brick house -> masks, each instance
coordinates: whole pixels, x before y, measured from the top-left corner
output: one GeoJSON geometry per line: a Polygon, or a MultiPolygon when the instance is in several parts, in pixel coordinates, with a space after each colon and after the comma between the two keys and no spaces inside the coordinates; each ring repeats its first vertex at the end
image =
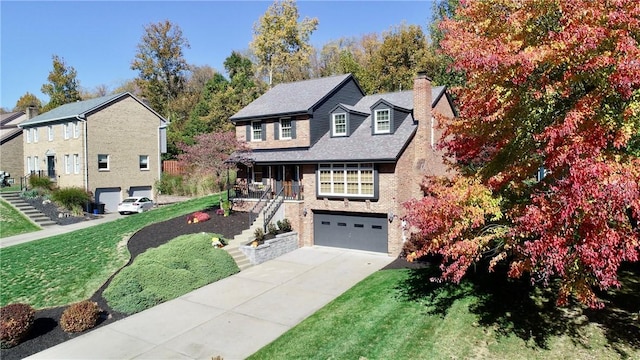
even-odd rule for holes
{"type": "Polygon", "coordinates": [[[442,154],[433,148],[440,135],[431,111],[454,116],[452,101],[444,87],[432,87],[429,79],[422,73],[414,80],[414,90],[382,94],[366,95],[351,74],[330,77],[277,85],[229,118],[234,123],[238,140],[245,141],[252,150],[249,155],[251,163],[247,166],[239,165],[239,185],[235,187],[239,194],[250,198],[260,196],[261,192],[270,191],[272,197],[283,199],[284,216],[292,221],[293,228],[299,232],[301,245],[318,245],[350,248],[398,255],[402,249],[403,231],[400,225],[403,212],[401,204],[409,199],[422,196],[419,184],[425,174],[445,174],[447,170],[442,160],[442,154]]]}
{"type": "Polygon", "coordinates": [[[23,131],[24,166],[27,174],[39,174],[50,177],[59,187],[80,187],[94,194],[96,202],[104,204],[107,212],[116,212],[118,203],[126,196],[146,196],[154,199],[156,181],[161,177],[161,153],[166,152],[166,120],[143,102],[128,92],[66,104],[19,124],[23,131]]]}
{"type": "Polygon", "coordinates": [[[11,181],[15,181],[15,177],[19,177],[24,175],[22,134],[22,130],[17,125],[26,120],[29,115],[23,111],[1,114],[0,123],[0,171],[3,171],[11,175],[11,181]]]}

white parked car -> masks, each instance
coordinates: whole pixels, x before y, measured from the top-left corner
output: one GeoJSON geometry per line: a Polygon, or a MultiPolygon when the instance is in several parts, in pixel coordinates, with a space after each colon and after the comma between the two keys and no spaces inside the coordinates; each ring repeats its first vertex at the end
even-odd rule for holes
{"type": "Polygon", "coordinates": [[[123,200],[118,206],[118,211],[120,214],[131,213],[141,213],[145,211],[150,210],[153,206],[153,201],[146,197],[128,197],[123,200]]]}

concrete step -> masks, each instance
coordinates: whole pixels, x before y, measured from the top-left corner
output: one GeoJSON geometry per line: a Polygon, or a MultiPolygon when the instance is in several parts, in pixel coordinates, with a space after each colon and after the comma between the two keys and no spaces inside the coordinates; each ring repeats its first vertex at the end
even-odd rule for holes
{"type": "Polygon", "coordinates": [[[7,192],[3,193],[0,193],[0,197],[1,197],[37,225],[41,227],[56,225],[56,222],[51,219],[47,216],[42,213],[34,207],[22,199],[19,192],[7,192]]]}

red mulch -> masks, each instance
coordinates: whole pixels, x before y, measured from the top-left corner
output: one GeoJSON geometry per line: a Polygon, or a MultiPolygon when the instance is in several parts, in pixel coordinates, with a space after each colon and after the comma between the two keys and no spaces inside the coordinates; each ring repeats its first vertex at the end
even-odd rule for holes
{"type": "MultiPolygon", "coordinates": [[[[224,238],[231,239],[249,227],[249,214],[242,212],[233,212],[228,218],[216,214],[216,209],[211,209],[203,212],[209,213],[211,219],[203,222],[188,224],[187,219],[188,215],[182,216],[163,222],[151,225],[139,231],[131,237],[128,243],[128,249],[131,255],[131,259],[125,266],[129,265],[140,254],[150,248],[157,247],[181,235],[205,232],[221,234],[224,238]]],[[[127,317],[127,315],[112,310],[101,295],[111,281],[111,277],[90,299],[96,302],[103,311],[96,327],[79,334],[69,334],[65,332],[58,326],[58,322],[66,306],[44,309],[36,311],[36,320],[28,338],[20,344],[10,349],[1,349],[0,358],[4,360],[21,359],[108,324],[127,317]]]]}

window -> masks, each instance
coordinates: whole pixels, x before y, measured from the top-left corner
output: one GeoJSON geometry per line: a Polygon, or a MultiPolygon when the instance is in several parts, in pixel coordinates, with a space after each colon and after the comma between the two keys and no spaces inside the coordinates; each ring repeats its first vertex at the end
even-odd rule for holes
{"type": "Polygon", "coordinates": [[[374,133],[390,133],[390,109],[384,109],[382,110],[375,110],[375,126],[374,133]]]}
{"type": "Polygon", "coordinates": [[[26,141],[27,143],[31,143],[32,139],[32,129],[25,129],[26,137],[26,141]]]}
{"type": "Polygon", "coordinates": [[[38,156],[34,156],[33,159],[33,166],[32,170],[37,172],[38,170],[39,172],[39,169],[38,156]]]}
{"type": "Polygon", "coordinates": [[[333,135],[336,136],[345,136],[347,135],[346,124],[346,113],[338,113],[332,115],[333,121],[332,120],[333,126],[333,135]]]}
{"type": "Polygon", "coordinates": [[[48,128],[48,141],[53,141],[54,139],[54,130],[53,125],[49,125],[48,128]]]}
{"type": "Polygon", "coordinates": [[[36,143],[38,142],[39,136],[38,132],[38,128],[32,128],[33,132],[33,142],[36,143]]]}
{"type": "Polygon", "coordinates": [[[142,170],[149,170],[149,156],[147,155],[140,155],[139,158],[139,169],[142,170]]]}
{"type": "Polygon", "coordinates": [[[77,154],[73,154],[74,172],[74,174],[79,174],[80,172],[80,166],[79,155],[77,154]]]}
{"type": "Polygon", "coordinates": [[[280,122],[280,139],[292,139],[292,126],[291,119],[281,119],[280,122]]]}
{"type": "Polygon", "coordinates": [[[109,155],[105,154],[99,154],[98,157],[98,170],[109,170],[109,155]]]}
{"type": "Polygon", "coordinates": [[[70,157],[67,153],[66,155],[65,153],[64,158],[65,174],[70,174],[71,172],[71,164],[70,157]]]}
{"type": "Polygon", "coordinates": [[[252,128],[251,135],[251,141],[261,141],[262,139],[262,126],[261,122],[256,121],[251,123],[251,130],[252,128]]]}
{"type": "Polygon", "coordinates": [[[79,138],[80,134],[80,130],[79,126],[78,121],[74,121],[73,124],[73,133],[74,133],[73,137],[75,138],[79,138]]]}
{"type": "Polygon", "coordinates": [[[374,171],[373,164],[369,163],[363,163],[361,164],[320,164],[318,172],[319,195],[334,196],[361,197],[375,197],[374,171]]]}
{"type": "Polygon", "coordinates": [[[64,138],[65,140],[70,138],[70,131],[71,131],[70,127],[70,123],[65,123],[63,126],[64,138]]]}
{"type": "Polygon", "coordinates": [[[31,173],[33,170],[33,165],[31,157],[30,156],[26,158],[27,166],[27,173],[31,173]]]}

